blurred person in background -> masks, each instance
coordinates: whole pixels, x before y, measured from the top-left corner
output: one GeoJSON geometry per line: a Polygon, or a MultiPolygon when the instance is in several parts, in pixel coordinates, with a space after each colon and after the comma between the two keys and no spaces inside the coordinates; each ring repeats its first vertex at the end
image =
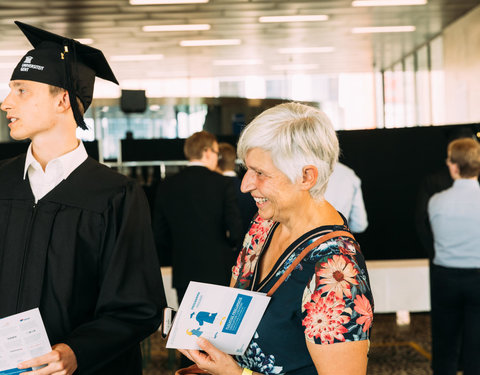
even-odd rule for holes
{"type": "Polygon", "coordinates": [[[241,179],[239,178],[235,169],[236,165],[236,152],[235,147],[230,144],[222,141],[219,145],[219,150],[218,171],[223,175],[232,178],[234,184],[242,220],[243,230],[244,235],[248,231],[251,221],[257,210],[255,202],[250,194],[241,191],[241,179]]]}
{"type": "Polygon", "coordinates": [[[197,281],[223,285],[227,285],[231,268],[231,253],[241,240],[242,233],[240,216],[233,181],[216,173],[219,149],[215,135],[205,131],[193,133],[185,142],[184,153],[189,162],[188,166],[177,174],[172,176],[160,185],[156,194],[153,226],[158,252],[172,252],[172,286],[177,290],[178,300],[180,302],[190,281],[197,281]]]}
{"type": "Polygon", "coordinates": [[[350,230],[355,233],[359,233],[363,232],[367,229],[368,225],[367,213],[365,208],[361,186],[361,180],[352,169],[343,164],[338,162],[335,167],[333,172],[329,179],[325,195],[325,199],[345,216],[350,230]]]}

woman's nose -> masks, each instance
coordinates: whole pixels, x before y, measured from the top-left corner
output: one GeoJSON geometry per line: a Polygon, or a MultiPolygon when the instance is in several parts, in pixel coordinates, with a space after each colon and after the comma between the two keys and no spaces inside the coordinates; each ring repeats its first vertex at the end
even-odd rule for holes
{"type": "Polygon", "coordinates": [[[250,170],[247,170],[242,180],[241,186],[241,190],[243,193],[247,193],[253,190],[254,190],[255,186],[254,181],[254,172],[250,170]]]}

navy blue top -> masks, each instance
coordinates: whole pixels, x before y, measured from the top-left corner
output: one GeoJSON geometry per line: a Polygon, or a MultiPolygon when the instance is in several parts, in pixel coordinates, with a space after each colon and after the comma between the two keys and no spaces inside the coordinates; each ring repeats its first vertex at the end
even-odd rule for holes
{"type": "MultiPolygon", "coordinates": [[[[321,244],[312,250],[291,273],[274,294],[248,348],[243,356],[235,357],[241,366],[263,374],[293,374],[297,375],[318,374],[306,346],[306,340],[319,345],[368,339],[373,318],[373,300],[364,259],[357,242],[349,237],[336,237],[321,244]]],[[[263,292],[267,292],[301,252],[305,248],[321,236],[336,230],[348,230],[347,226],[323,226],[312,230],[303,235],[288,247],[264,280],[259,280],[259,260],[268,247],[278,223],[257,217],[252,222],[232,275],[236,279],[235,287],[263,292]]]]}

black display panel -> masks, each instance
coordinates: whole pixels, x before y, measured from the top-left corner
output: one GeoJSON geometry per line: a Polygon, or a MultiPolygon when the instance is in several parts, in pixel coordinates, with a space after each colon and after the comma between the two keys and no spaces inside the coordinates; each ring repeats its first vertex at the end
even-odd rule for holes
{"type": "Polygon", "coordinates": [[[121,110],[125,113],[142,113],[146,111],[147,105],[147,100],[145,90],[121,90],[120,106],[121,110]]]}

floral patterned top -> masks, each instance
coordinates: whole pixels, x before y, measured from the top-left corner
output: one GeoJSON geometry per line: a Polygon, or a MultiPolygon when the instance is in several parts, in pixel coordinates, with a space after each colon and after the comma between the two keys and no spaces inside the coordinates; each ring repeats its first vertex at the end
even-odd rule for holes
{"type": "MultiPolygon", "coordinates": [[[[357,242],[348,237],[336,237],[327,241],[310,251],[275,292],[249,346],[243,356],[235,357],[241,366],[263,374],[287,374],[304,375],[317,373],[304,340],[317,344],[328,344],[369,339],[370,331],[373,319],[373,300],[364,259],[357,242]]],[[[307,232],[288,247],[264,280],[259,280],[259,269],[258,265],[263,249],[267,249],[278,223],[260,218],[256,216],[244,241],[242,250],[233,271],[236,288],[267,292],[301,252],[305,248],[321,236],[336,230],[348,230],[347,226],[323,226],[307,232]]]]}

